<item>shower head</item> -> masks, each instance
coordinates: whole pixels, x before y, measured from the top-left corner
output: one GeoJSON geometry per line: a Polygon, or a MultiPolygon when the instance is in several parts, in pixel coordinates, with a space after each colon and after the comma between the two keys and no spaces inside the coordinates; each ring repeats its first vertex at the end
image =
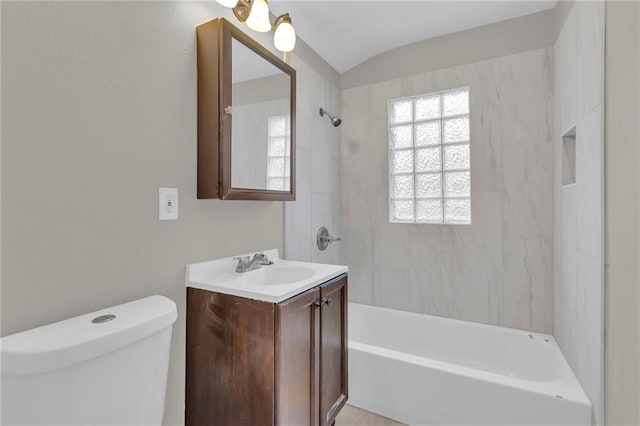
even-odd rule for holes
{"type": "Polygon", "coordinates": [[[322,108],[320,108],[319,112],[321,117],[322,116],[327,115],[330,119],[334,127],[337,127],[341,125],[342,121],[342,119],[338,117],[333,115],[322,108]]]}

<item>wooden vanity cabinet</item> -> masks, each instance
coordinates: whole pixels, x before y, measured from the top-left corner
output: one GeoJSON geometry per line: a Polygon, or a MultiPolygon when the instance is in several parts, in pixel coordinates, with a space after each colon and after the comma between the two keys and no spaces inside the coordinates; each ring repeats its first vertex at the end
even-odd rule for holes
{"type": "Polygon", "coordinates": [[[320,327],[320,410],[321,416],[320,425],[330,425],[346,402],[348,395],[347,352],[348,348],[347,331],[347,306],[348,302],[346,280],[346,276],[345,279],[327,283],[320,288],[320,295],[323,306],[321,310],[320,327]]]}
{"type": "Polygon", "coordinates": [[[282,425],[310,425],[317,426],[319,422],[319,400],[318,391],[320,383],[320,351],[320,311],[318,307],[320,296],[320,289],[316,287],[302,294],[277,305],[276,318],[276,354],[275,365],[276,371],[275,424],[282,425]]]}
{"type": "Polygon", "coordinates": [[[347,399],[347,276],[344,274],[280,303],[276,304],[193,288],[187,290],[186,424],[191,426],[218,425],[245,425],[320,426],[331,425],[347,399]]]}

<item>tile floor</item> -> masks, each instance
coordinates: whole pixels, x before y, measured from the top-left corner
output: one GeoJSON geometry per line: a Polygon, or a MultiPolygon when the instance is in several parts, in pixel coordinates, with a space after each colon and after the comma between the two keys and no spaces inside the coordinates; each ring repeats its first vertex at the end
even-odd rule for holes
{"type": "Polygon", "coordinates": [[[403,426],[404,424],[395,421],[349,405],[345,405],[336,419],[335,426],[403,426]]]}

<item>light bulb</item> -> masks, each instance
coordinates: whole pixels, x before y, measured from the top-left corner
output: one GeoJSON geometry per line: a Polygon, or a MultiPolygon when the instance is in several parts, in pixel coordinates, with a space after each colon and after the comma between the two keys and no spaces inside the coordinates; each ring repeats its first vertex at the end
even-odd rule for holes
{"type": "Polygon", "coordinates": [[[267,32],[271,30],[271,24],[269,18],[269,10],[268,5],[266,0],[253,0],[250,13],[245,23],[253,30],[259,32],[267,32]]]}
{"type": "Polygon", "coordinates": [[[237,5],[238,1],[239,0],[217,0],[218,3],[228,8],[233,8],[237,5]]]}
{"type": "Polygon", "coordinates": [[[289,52],[293,50],[295,46],[296,40],[296,34],[294,28],[290,22],[285,20],[279,24],[275,32],[274,39],[274,44],[277,49],[283,52],[289,52]]]}

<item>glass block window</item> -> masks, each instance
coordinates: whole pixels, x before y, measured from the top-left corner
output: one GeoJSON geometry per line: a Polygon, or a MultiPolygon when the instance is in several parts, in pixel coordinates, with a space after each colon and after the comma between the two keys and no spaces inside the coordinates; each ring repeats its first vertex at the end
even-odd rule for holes
{"type": "Polygon", "coordinates": [[[268,138],[267,169],[267,189],[271,190],[290,191],[290,135],[289,115],[284,115],[280,116],[268,117],[268,138]]]}
{"type": "Polygon", "coordinates": [[[390,223],[471,224],[470,142],[469,87],[388,101],[389,155],[389,201],[390,223]]]}

